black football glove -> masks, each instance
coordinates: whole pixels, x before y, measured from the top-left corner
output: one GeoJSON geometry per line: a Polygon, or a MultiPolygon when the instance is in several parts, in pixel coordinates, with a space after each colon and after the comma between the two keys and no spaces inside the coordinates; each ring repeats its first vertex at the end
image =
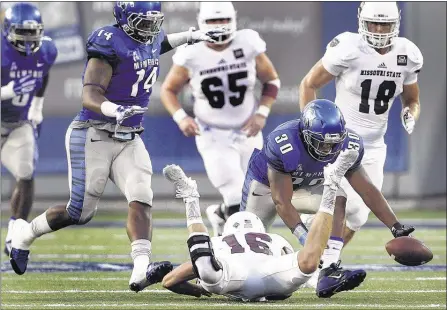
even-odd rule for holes
{"type": "Polygon", "coordinates": [[[412,226],[408,226],[402,225],[399,223],[395,223],[391,229],[391,231],[394,237],[396,238],[404,236],[408,236],[416,229],[412,226]]]}

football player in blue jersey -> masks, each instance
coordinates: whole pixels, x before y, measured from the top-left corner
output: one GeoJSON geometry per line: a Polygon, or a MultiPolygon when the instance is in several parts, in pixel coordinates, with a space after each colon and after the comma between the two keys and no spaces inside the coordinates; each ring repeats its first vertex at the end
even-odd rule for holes
{"type": "MultiPolygon", "coordinates": [[[[256,214],[269,228],[277,213],[303,246],[306,240],[308,230],[301,220],[299,212],[316,212],[320,203],[321,195],[313,195],[319,189],[323,190],[324,174],[324,167],[336,160],[342,150],[353,149],[359,152],[358,158],[344,175],[335,175],[340,181],[344,176],[375,215],[389,228],[395,237],[406,236],[414,231],[414,227],[400,224],[381,192],[373,185],[361,164],[364,151],[362,138],[353,131],[345,127],[345,121],[340,110],[333,102],[321,98],[309,103],[303,111],[299,119],[287,122],[279,126],[268,135],[262,150],[255,150],[252,155],[244,184],[241,211],[249,211],[256,214]]],[[[352,289],[360,284],[367,274],[364,270],[351,271],[342,269],[339,261],[331,264],[329,260],[323,262],[317,286],[317,296],[322,297],[329,297],[338,292],[352,289]]],[[[332,235],[328,242],[328,247],[342,247],[341,231],[332,230],[332,235]]],[[[334,221],[344,221],[344,214],[335,208],[334,221]]],[[[337,190],[337,199],[343,199],[346,195],[341,188],[337,190]]]]}
{"type": "MultiPolygon", "coordinates": [[[[16,274],[23,274],[26,270],[30,245],[37,237],[71,225],[81,225],[87,223],[95,214],[98,202],[109,178],[113,181],[125,196],[128,202],[127,232],[131,243],[131,255],[134,263],[134,267],[129,283],[130,289],[137,292],[147,287],[146,272],[150,263],[152,230],[151,211],[153,195],[151,187],[152,166],[149,155],[141,138],[143,114],[147,109],[153,85],[159,75],[159,56],[174,48],[187,43],[191,44],[203,40],[213,42],[223,30],[213,29],[207,32],[195,31],[191,28],[185,32],[170,34],[165,34],[161,27],[164,19],[160,2],[117,2],[113,11],[117,24],[102,27],[94,31],[87,40],[86,47],[88,57],[83,76],[82,109],[77,115],[67,130],[66,143],[69,171],[70,201],[65,205],[52,207],[29,223],[25,221],[15,222],[12,242],[11,264],[16,274]]],[[[166,265],[158,264],[154,270],[166,268],[166,265]]]]}
{"type": "Polygon", "coordinates": [[[4,251],[8,256],[11,250],[12,227],[17,219],[27,219],[32,206],[34,193],[34,173],[38,156],[37,142],[38,130],[43,118],[42,111],[45,91],[49,78],[49,72],[56,59],[57,53],[56,47],[50,38],[44,36],[44,27],[40,12],[35,5],[24,3],[18,3],[5,10],[2,31],[1,54],[1,159],[3,164],[16,180],[16,185],[11,197],[11,208],[12,214],[9,222],[4,251]]]}

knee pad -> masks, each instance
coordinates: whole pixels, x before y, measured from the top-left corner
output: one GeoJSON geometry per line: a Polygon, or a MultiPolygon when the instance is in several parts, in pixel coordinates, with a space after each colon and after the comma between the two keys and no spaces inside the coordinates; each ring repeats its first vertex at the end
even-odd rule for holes
{"type": "Polygon", "coordinates": [[[150,180],[146,181],[143,180],[138,182],[130,181],[127,182],[125,188],[125,195],[128,202],[136,201],[147,204],[147,205],[152,206],[153,202],[153,192],[150,186],[151,183],[150,180]]]}
{"type": "Polygon", "coordinates": [[[242,191],[243,183],[241,183],[232,181],[230,182],[225,184],[218,187],[218,189],[223,198],[224,202],[226,206],[238,205],[241,203],[242,197],[242,191]]]}
{"type": "Polygon", "coordinates": [[[363,201],[359,201],[355,200],[351,201],[348,200],[346,210],[346,226],[353,231],[357,231],[367,222],[370,211],[370,209],[365,205],[363,201]]]}
{"type": "Polygon", "coordinates": [[[33,178],[34,172],[34,162],[32,161],[20,161],[18,165],[17,170],[15,174],[16,179],[19,180],[30,180],[33,178]]]}
{"type": "Polygon", "coordinates": [[[187,241],[188,246],[190,253],[191,261],[195,272],[199,279],[201,278],[199,271],[196,264],[197,259],[201,257],[209,257],[212,267],[216,272],[222,269],[222,265],[220,263],[215,257],[210,238],[208,235],[201,234],[197,234],[189,237],[187,241]]]}

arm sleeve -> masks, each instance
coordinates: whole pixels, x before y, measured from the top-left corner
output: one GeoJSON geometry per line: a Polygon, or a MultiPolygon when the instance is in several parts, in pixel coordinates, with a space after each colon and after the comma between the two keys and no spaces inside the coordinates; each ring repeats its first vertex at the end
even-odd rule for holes
{"type": "Polygon", "coordinates": [[[284,164],[280,155],[279,156],[279,151],[276,146],[272,141],[271,137],[269,136],[266,143],[265,144],[265,152],[264,152],[266,157],[268,166],[269,166],[273,169],[279,172],[286,173],[285,169],[284,164]]]}
{"type": "Polygon", "coordinates": [[[346,52],[350,50],[347,46],[347,39],[343,34],[334,38],[326,47],[326,51],[322,59],[322,63],[324,67],[328,72],[334,76],[338,76],[346,70],[349,66],[348,61],[347,63],[348,58],[346,52]]]}
{"type": "Polygon", "coordinates": [[[403,83],[404,85],[408,85],[416,83],[418,79],[418,74],[422,68],[423,64],[423,58],[422,54],[420,50],[413,42],[409,41],[408,62],[409,70],[405,78],[403,83]]]}
{"type": "Polygon", "coordinates": [[[255,57],[260,54],[266,52],[266,43],[261,37],[258,32],[257,32],[253,30],[248,30],[249,39],[252,44],[254,55],[255,57]]]}
{"type": "Polygon", "coordinates": [[[58,54],[58,52],[57,48],[52,39],[48,37],[44,37],[43,40],[48,41],[48,50],[46,59],[48,63],[49,67],[50,67],[54,64],[58,54]]]}
{"type": "Polygon", "coordinates": [[[363,158],[364,154],[364,149],[363,142],[361,139],[359,143],[360,144],[359,155],[355,163],[348,169],[347,173],[351,173],[355,171],[361,166],[361,162],[363,158]]]}
{"type": "Polygon", "coordinates": [[[191,76],[191,72],[193,71],[193,67],[191,59],[189,55],[190,55],[190,48],[191,48],[195,47],[192,44],[191,46],[181,47],[176,49],[175,53],[172,58],[174,64],[183,67],[187,69],[188,71],[189,76],[191,76]]]}

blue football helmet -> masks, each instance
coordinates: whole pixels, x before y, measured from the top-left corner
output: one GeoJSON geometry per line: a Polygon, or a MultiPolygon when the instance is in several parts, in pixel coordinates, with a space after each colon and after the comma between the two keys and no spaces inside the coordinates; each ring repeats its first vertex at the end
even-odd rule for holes
{"type": "Polygon", "coordinates": [[[300,129],[301,133],[310,155],[316,160],[324,162],[328,162],[338,155],[342,148],[345,139],[347,135],[347,131],[345,127],[345,120],[339,108],[331,101],[323,99],[317,99],[309,103],[302,112],[301,116],[300,129]]]}
{"type": "Polygon", "coordinates": [[[161,2],[144,2],[137,1],[133,2],[117,2],[114,8],[114,12],[113,13],[117,23],[125,33],[133,39],[141,43],[151,44],[159,33],[160,33],[162,24],[164,19],[164,15],[161,11],[161,2]]]}
{"type": "Polygon", "coordinates": [[[5,11],[2,30],[5,37],[12,45],[18,51],[26,54],[27,56],[38,51],[41,45],[44,31],[44,26],[42,22],[41,14],[39,10],[35,5],[27,3],[17,3],[5,11]]]}

